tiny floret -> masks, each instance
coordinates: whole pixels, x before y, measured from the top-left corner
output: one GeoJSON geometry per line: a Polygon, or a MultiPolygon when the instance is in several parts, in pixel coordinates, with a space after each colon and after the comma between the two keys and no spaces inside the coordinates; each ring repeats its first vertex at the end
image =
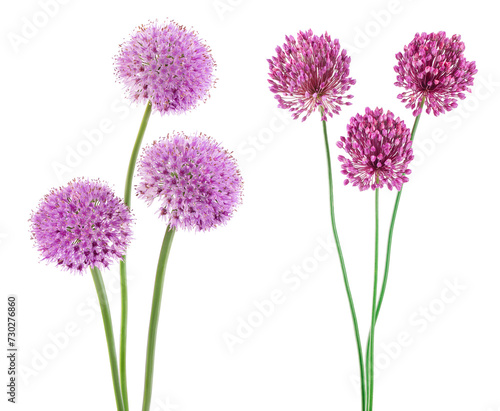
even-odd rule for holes
{"type": "Polygon", "coordinates": [[[182,133],[174,133],[144,148],[138,167],[140,182],[136,188],[138,197],[145,200],[149,206],[157,198],[160,204],[159,215],[172,227],[179,229],[206,231],[219,225],[225,224],[231,217],[237,206],[241,203],[242,193],[242,180],[235,160],[229,152],[213,139],[202,134],[188,136],[182,133]]]}
{"type": "Polygon", "coordinates": [[[151,101],[153,109],[157,111],[162,115],[166,113],[182,113],[195,108],[200,101],[205,101],[209,96],[209,91],[215,84],[214,70],[215,64],[208,46],[199,38],[197,33],[172,21],[164,24],[154,22],[138,27],[129,40],[121,44],[119,52],[115,59],[115,73],[118,79],[124,86],[129,98],[134,102],[145,103],[151,101]]]}
{"type": "Polygon", "coordinates": [[[477,73],[475,62],[468,62],[463,54],[465,47],[459,35],[454,35],[449,39],[444,31],[437,33],[417,33],[412,41],[404,47],[404,52],[396,54],[397,64],[394,68],[397,74],[396,86],[402,87],[407,90],[397,96],[408,108],[412,109],[414,117],[422,113],[421,103],[423,99],[427,115],[432,111],[435,116],[458,107],[456,99],[465,99],[465,91],[470,92],[474,80],[473,76],[477,73]]]}
{"type": "Polygon", "coordinates": [[[121,260],[131,239],[131,231],[132,215],[128,208],[121,199],[117,197],[107,185],[98,180],[75,179],[66,186],[51,190],[40,202],[37,209],[32,215],[30,220],[32,237],[43,259],[56,264],[62,268],[74,272],[82,273],[86,268],[107,268],[114,260],[121,260]]]}
{"type": "Polygon", "coordinates": [[[351,103],[344,100],[353,98],[353,95],[344,95],[356,81],[349,77],[350,58],[344,49],[341,50],[338,39],[332,41],[328,33],[320,36],[314,35],[311,29],[305,32],[299,32],[296,39],[292,36],[286,36],[286,43],[281,47],[276,48],[277,55],[267,60],[269,64],[270,88],[278,102],[278,107],[288,109],[292,114],[293,118],[298,119],[301,115],[304,122],[317,108],[323,109],[322,120],[325,121],[334,114],[339,114],[342,105],[350,105],[351,103]]]}
{"type": "Polygon", "coordinates": [[[385,112],[379,108],[373,110],[366,108],[364,115],[358,114],[352,118],[347,126],[347,137],[342,137],[337,143],[338,147],[345,150],[350,157],[339,156],[339,160],[342,164],[341,171],[346,177],[344,184],[351,183],[362,191],[371,188],[382,188],[385,184],[391,191],[394,186],[398,191],[402,189],[402,184],[408,181],[407,175],[412,172],[407,168],[413,157],[411,134],[409,129],[401,119],[395,118],[393,113],[389,111],[385,112]]]}

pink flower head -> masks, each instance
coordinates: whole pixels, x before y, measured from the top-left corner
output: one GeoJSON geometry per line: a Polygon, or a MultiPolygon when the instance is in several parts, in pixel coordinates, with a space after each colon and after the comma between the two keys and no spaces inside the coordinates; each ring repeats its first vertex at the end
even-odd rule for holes
{"type": "Polygon", "coordinates": [[[198,37],[197,33],[171,21],[165,24],[154,22],[138,27],[129,40],[121,45],[119,53],[115,58],[115,72],[118,80],[122,82],[131,100],[135,102],[152,103],[152,107],[162,115],[166,113],[181,113],[192,109],[201,101],[205,101],[208,96],[209,91],[215,84],[213,73],[215,66],[209,47],[198,37]]]}
{"type": "Polygon", "coordinates": [[[341,50],[337,38],[333,42],[327,33],[319,37],[313,34],[312,29],[306,32],[299,32],[296,39],[292,36],[286,36],[286,42],[282,48],[276,47],[277,56],[267,60],[269,64],[270,88],[279,103],[278,107],[286,109],[293,113],[293,118],[296,119],[303,114],[302,121],[306,120],[310,114],[319,107],[323,108],[322,120],[326,121],[328,116],[332,117],[340,112],[342,105],[351,105],[343,99],[353,99],[352,95],[343,96],[356,81],[349,77],[349,71],[350,57],[346,55],[346,50],[341,50]]]}
{"type": "Polygon", "coordinates": [[[106,268],[114,260],[121,260],[131,239],[131,228],[132,216],[127,206],[112,191],[108,186],[98,180],[75,179],[65,187],[51,190],[40,202],[37,211],[33,213],[30,220],[32,237],[44,260],[55,263],[65,269],[81,273],[88,267],[106,268]]]}
{"type": "Polygon", "coordinates": [[[347,126],[347,137],[343,137],[337,142],[337,146],[345,150],[351,159],[340,156],[338,157],[342,164],[342,174],[346,175],[345,186],[350,182],[361,190],[381,188],[385,185],[391,190],[394,186],[399,192],[403,183],[408,181],[406,175],[412,172],[407,168],[413,157],[411,134],[409,129],[401,119],[395,118],[393,113],[388,110],[386,114],[380,107],[374,110],[366,108],[365,115],[358,114],[352,118],[347,126]]]}
{"type": "Polygon", "coordinates": [[[411,108],[415,117],[422,112],[420,105],[423,98],[426,106],[426,113],[430,115],[431,109],[435,116],[457,107],[457,99],[465,99],[464,91],[471,92],[470,88],[473,84],[473,75],[477,73],[475,62],[470,62],[466,60],[463,54],[465,47],[459,35],[453,35],[450,40],[444,31],[439,33],[423,34],[417,33],[412,41],[404,49],[404,53],[395,54],[398,62],[394,69],[398,75],[395,85],[407,89],[396,97],[406,104],[406,108],[411,108]]]}
{"type": "Polygon", "coordinates": [[[159,213],[172,227],[205,231],[227,222],[232,216],[233,212],[241,202],[242,194],[242,181],[235,159],[213,139],[202,134],[187,136],[182,133],[175,133],[153,143],[144,149],[138,168],[138,173],[141,180],[136,189],[138,197],[144,199],[149,206],[157,197],[161,205],[159,213]]]}

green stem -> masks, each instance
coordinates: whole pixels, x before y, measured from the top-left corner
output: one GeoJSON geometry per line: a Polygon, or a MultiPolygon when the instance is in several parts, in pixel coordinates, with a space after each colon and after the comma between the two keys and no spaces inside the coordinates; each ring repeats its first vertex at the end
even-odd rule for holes
{"type": "MultiPolygon", "coordinates": [[[[369,400],[370,395],[371,383],[370,379],[368,378],[370,373],[370,357],[371,337],[371,331],[368,336],[368,340],[367,340],[365,357],[366,371],[367,378],[366,387],[366,395],[369,400]]],[[[366,410],[368,410],[368,404],[366,404],[367,406],[366,410]]],[[[371,330],[371,322],[370,324],[370,332],[371,330]]]]}
{"type": "Polygon", "coordinates": [[[374,270],[374,278],[373,293],[372,310],[371,325],[367,350],[367,354],[368,362],[367,360],[368,390],[368,411],[372,411],[373,407],[374,379],[374,340],[376,317],[377,298],[378,266],[378,254],[379,226],[379,188],[376,188],[375,193],[375,247],[374,270]]]}
{"type": "Polygon", "coordinates": [[[128,169],[127,174],[125,188],[124,201],[126,205],[130,207],[131,202],[132,182],[136,163],[142,142],[145,131],[147,127],[151,112],[152,105],[150,101],[147,104],[143,117],[134,146],[132,151],[128,169]]]}
{"type": "MultiPolygon", "coordinates": [[[[383,280],[375,313],[375,322],[377,321],[386,289],[389,271],[392,241],[396,217],[402,192],[402,188],[397,194],[393,211],[390,227],[388,236],[386,256],[383,280]]],[[[415,118],[411,133],[411,141],[413,142],[420,119],[421,113],[415,118]]],[[[369,353],[371,349],[371,330],[368,336],[366,355],[366,362],[368,368],[369,358],[369,353]]],[[[419,106],[422,110],[425,100],[425,96],[421,101],[419,106]]],[[[369,383],[367,388],[369,396],[370,387],[369,383]]]]}
{"type": "Polygon", "coordinates": [[[124,255],[120,263],[120,274],[121,296],[121,319],[120,342],[120,383],[125,406],[124,410],[128,411],[128,395],[127,384],[126,363],[127,328],[128,314],[128,300],[127,279],[126,258],[124,255]]]}
{"type": "Polygon", "coordinates": [[[165,273],[167,262],[175,232],[175,229],[167,226],[161,249],[157,267],[153,296],[150,322],[147,348],[145,377],[143,407],[143,411],[149,411],[151,402],[155,353],[155,349],[159,317],[165,273]]]}
{"type": "MultiPolygon", "coordinates": [[[[362,403],[362,411],[364,411],[366,402],[365,393],[365,373],[364,369],[362,348],[354,303],[349,284],[344,260],[336,225],[334,210],[333,184],[330,152],[327,133],[326,121],[322,121],[326,152],[328,169],[330,200],[331,222],[339,259],[343,275],[343,278],[348,299],[352,318],[357,346],[360,372],[361,391],[362,403]]],[[[321,108],[321,115],[323,115],[323,111],[321,108]]]]}
{"type": "Polygon", "coordinates": [[[118,411],[125,411],[120,385],[118,366],[113,330],[110,311],[105,288],[101,274],[98,268],[94,266],[91,271],[98,297],[102,314],[107,344],[112,376],[117,408],[118,411]]]}
{"type": "MultiPolygon", "coordinates": [[[[403,185],[400,191],[398,191],[395,202],[388,236],[386,256],[383,280],[376,311],[376,321],[378,318],[379,314],[385,293],[388,277],[392,244],[393,233],[398,209],[403,188],[403,185]]],[[[415,137],[416,131],[420,121],[421,113],[415,118],[414,124],[412,128],[411,135],[411,141],[413,142],[415,137]]],[[[425,101],[425,96],[420,103],[420,109],[422,109],[425,101]]]]}
{"type": "MultiPolygon", "coordinates": [[[[120,344],[120,383],[125,407],[125,411],[129,410],[128,401],[126,362],[127,329],[128,315],[128,298],[127,279],[126,256],[124,256],[120,262],[121,305],[121,321],[120,344]]],[[[132,182],[136,163],[143,138],[151,113],[151,102],[148,102],[143,117],[134,146],[132,152],[127,173],[125,187],[124,202],[130,209],[131,203],[132,182]]]]}

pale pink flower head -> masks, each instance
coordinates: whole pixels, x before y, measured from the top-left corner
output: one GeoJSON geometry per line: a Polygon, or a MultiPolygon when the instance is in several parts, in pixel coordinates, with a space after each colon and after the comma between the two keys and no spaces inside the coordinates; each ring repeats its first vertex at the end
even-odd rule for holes
{"type": "Polygon", "coordinates": [[[107,268],[113,261],[121,260],[131,239],[132,216],[129,209],[120,198],[118,198],[108,186],[99,180],[75,179],[66,186],[51,190],[40,202],[38,208],[32,215],[30,220],[32,237],[44,260],[55,263],[62,268],[74,272],[81,273],[87,268],[107,268]]]}
{"type": "Polygon", "coordinates": [[[209,48],[198,36],[196,32],[171,21],[163,24],[152,22],[138,27],[129,40],[121,44],[119,52],[115,59],[115,73],[119,81],[123,84],[130,99],[135,102],[144,103],[151,101],[153,110],[157,111],[161,114],[182,113],[195,108],[199,102],[204,101],[209,97],[209,91],[214,85],[216,80],[214,76],[215,64],[209,48]]]}
{"type": "Polygon", "coordinates": [[[353,95],[344,95],[356,81],[349,77],[350,58],[344,49],[341,50],[338,39],[332,41],[330,36],[326,33],[320,36],[314,35],[311,29],[305,32],[299,32],[296,39],[292,36],[286,36],[286,43],[281,47],[276,48],[277,55],[267,60],[269,64],[270,88],[279,103],[278,107],[288,109],[295,120],[303,115],[302,121],[306,120],[310,114],[320,107],[323,109],[322,121],[325,121],[334,114],[339,114],[342,105],[350,105],[351,103],[345,100],[353,98],[353,95]]]}
{"type": "Polygon", "coordinates": [[[344,184],[351,183],[362,191],[371,188],[382,188],[385,184],[390,190],[394,187],[399,191],[404,183],[408,181],[407,175],[412,172],[407,168],[413,157],[411,131],[399,117],[395,118],[393,113],[389,111],[385,112],[380,108],[373,110],[366,108],[364,115],[358,114],[352,118],[347,126],[347,137],[341,137],[337,144],[339,148],[344,149],[351,158],[346,158],[342,155],[338,157],[341,164],[342,172],[346,177],[344,184]]]}
{"type": "Polygon", "coordinates": [[[437,33],[417,33],[412,41],[404,48],[404,52],[396,54],[397,64],[394,69],[398,75],[395,85],[407,89],[396,97],[406,104],[406,108],[411,108],[415,117],[422,112],[420,105],[423,98],[427,115],[431,112],[436,116],[457,107],[457,99],[465,99],[465,91],[470,92],[474,81],[473,76],[478,72],[474,61],[467,61],[463,54],[465,46],[461,39],[460,35],[454,35],[449,39],[444,31],[437,33]]]}

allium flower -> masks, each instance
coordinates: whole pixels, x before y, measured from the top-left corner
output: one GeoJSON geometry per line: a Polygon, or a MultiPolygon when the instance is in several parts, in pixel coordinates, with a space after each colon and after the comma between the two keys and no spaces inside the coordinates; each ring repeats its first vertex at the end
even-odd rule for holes
{"type": "Polygon", "coordinates": [[[113,260],[121,259],[131,239],[131,228],[132,216],[128,208],[111,190],[108,186],[98,180],[74,179],[68,186],[54,189],[40,201],[37,211],[33,213],[30,220],[32,237],[44,260],[55,263],[65,269],[81,273],[88,267],[106,268],[113,260]]]}
{"type": "Polygon", "coordinates": [[[381,108],[373,110],[366,108],[365,115],[358,114],[352,118],[347,126],[347,137],[343,137],[337,142],[337,146],[345,150],[351,159],[340,156],[338,157],[342,164],[342,174],[346,175],[345,186],[350,182],[361,190],[381,188],[386,184],[391,191],[394,186],[399,192],[403,183],[409,181],[405,175],[412,173],[407,167],[414,157],[412,148],[411,133],[409,129],[401,119],[395,118],[393,113],[389,111],[385,114],[381,108]]]}
{"type": "Polygon", "coordinates": [[[235,208],[241,203],[242,191],[242,181],[235,159],[214,140],[202,134],[187,136],[181,133],[174,133],[145,148],[137,170],[141,180],[137,187],[138,197],[144,199],[149,206],[157,197],[161,205],[158,213],[174,228],[195,229],[204,231],[225,223],[230,219],[235,208]]]}
{"type": "Polygon", "coordinates": [[[349,69],[350,59],[347,55],[345,50],[341,50],[337,38],[332,42],[330,36],[326,33],[319,37],[313,34],[312,29],[306,32],[299,32],[296,39],[292,36],[286,36],[286,42],[282,48],[276,47],[277,56],[267,60],[269,64],[270,88],[279,103],[278,107],[286,109],[293,113],[293,118],[296,119],[303,114],[302,121],[305,121],[310,114],[320,107],[324,110],[322,120],[326,121],[328,116],[332,117],[340,112],[342,105],[351,105],[343,99],[353,99],[352,95],[343,96],[356,81],[349,77],[349,69]]]}
{"type": "Polygon", "coordinates": [[[464,91],[472,92],[470,88],[473,84],[473,75],[477,73],[475,62],[468,62],[463,55],[465,47],[459,35],[453,35],[450,40],[444,31],[439,33],[423,34],[417,33],[412,41],[404,49],[404,53],[395,54],[398,62],[394,69],[398,75],[396,86],[404,87],[407,91],[397,96],[409,108],[413,109],[413,115],[418,116],[422,110],[419,105],[424,97],[427,115],[432,111],[435,116],[457,107],[457,98],[465,99],[464,91]]]}
{"type": "Polygon", "coordinates": [[[198,37],[197,33],[173,22],[162,24],[151,22],[146,25],[140,26],[127,42],[123,43],[118,54],[115,58],[115,72],[119,80],[123,83],[130,98],[135,102],[146,102],[151,101],[152,107],[162,114],[169,113],[180,113],[193,109],[199,101],[207,99],[209,90],[216,83],[213,74],[215,66],[209,47],[198,37]]]}

